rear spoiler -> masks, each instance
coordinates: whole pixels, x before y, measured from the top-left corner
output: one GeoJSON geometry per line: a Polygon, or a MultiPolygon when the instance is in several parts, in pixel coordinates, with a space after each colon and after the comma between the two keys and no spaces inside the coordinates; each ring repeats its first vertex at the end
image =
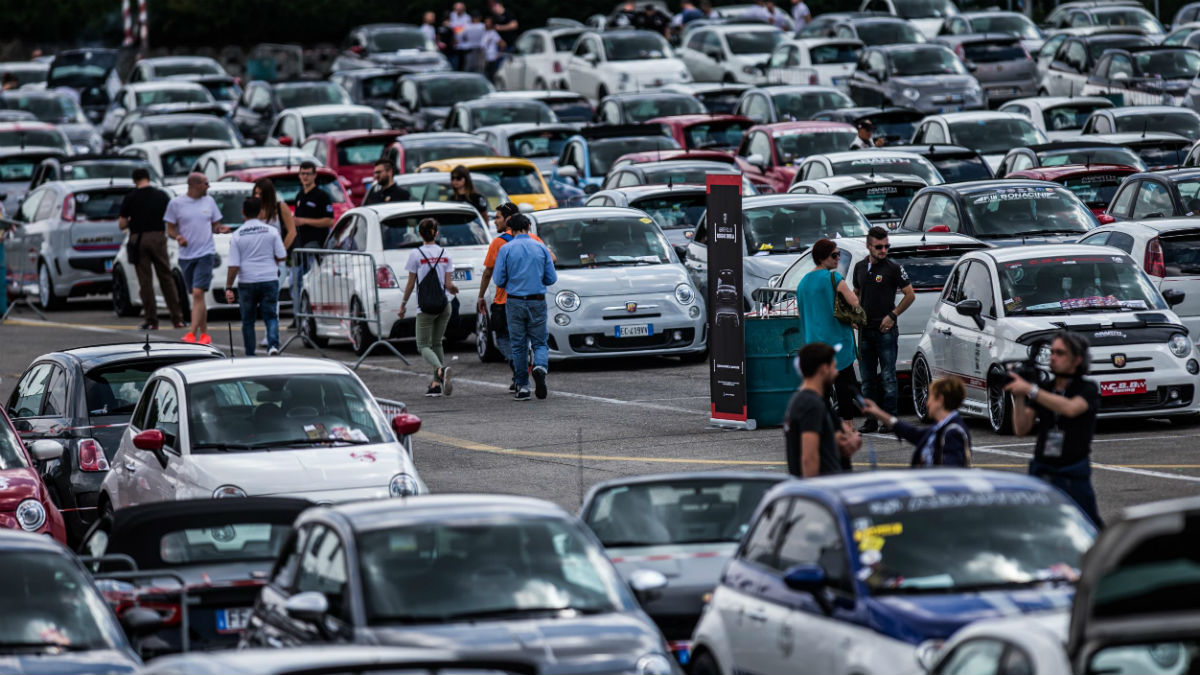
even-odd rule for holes
{"type": "Polygon", "coordinates": [[[591,140],[607,138],[636,137],[669,136],[666,127],[661,124],[632,124],[628,125],[597,125],[579,129],[578,134],[587,140],[591,140]]]}
{"type": "Polygon", "coordinates": [[[218,105],[203,103],[196,104],[154,104],[137,108],[136,110],[144,115],[192,114],[203,114],[223,117],[228,113],[218,105]]]}

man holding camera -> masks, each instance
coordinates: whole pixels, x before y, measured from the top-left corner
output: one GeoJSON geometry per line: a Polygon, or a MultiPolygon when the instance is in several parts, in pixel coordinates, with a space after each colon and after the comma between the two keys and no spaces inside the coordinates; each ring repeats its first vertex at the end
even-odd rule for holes
{"type": "Polygon", "coordinates": [[[1050,369],[1055,381],[1046,390],[1010,371],[1010,382],[1003,388],[1013,395],[1013,431],[1020,437],[1037,430],[1037,440],[1034,457],[1029,466],[1030,474],[1039,477],[1066,492],[1099,528],[1103,526],[1091,481],[1090,454],[1100,396],[1097,384],[1084,378],[1089,364],[1088,343],[1082,336],[1066,331],[1060,331],[1051,342],[1050,369]]]}

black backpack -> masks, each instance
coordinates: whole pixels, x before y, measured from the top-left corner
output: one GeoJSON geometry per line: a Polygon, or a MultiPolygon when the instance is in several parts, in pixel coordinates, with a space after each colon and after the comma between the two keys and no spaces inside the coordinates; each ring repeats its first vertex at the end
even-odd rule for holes
{"type": "MultiPolygon", "coordinates": [[[[417,296],[419,311],[426,314],[438,315],[445,309],[447,302],[442,282],[438,278],[438,267],[436,262],[431,265],[432,268],[418,284],[417,296]]],[[[424,262],[428,262],[428,258],[421,249],[418,249],[422,256],[424,262]]],[[[444,251],[444,247],[439,253],[435,261],[439,261],[444,251]]]]}

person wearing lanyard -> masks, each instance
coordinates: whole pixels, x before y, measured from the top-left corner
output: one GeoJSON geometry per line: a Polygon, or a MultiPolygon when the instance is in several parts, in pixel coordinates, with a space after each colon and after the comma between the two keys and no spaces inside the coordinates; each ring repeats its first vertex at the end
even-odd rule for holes
{"type": "Polygon", "coordinates": [[[1018,436],[1025,436],[1035,429],[1038,433],[1034,456],[1029,465],[1030,474],[1041,478],[1067,493],[1093,521],[1099,527],[1103,527],[1091,481],[1090,454],[1100,396],[1097,384],[1085,378],[1090,360],[1088,343],[1082,336],[1068,331],[1060,331],[1051,342],[1050,369],[1054,379],[1051,392],[1010,372],[1010,382],[1003,388],[1013,396],[1013,431],[1018,436]]]}
{"type": "Polygon", "coordinates": [[[946,377],[937,380],[930,385],[927,401],[928,416],[936,422],[931,427],[920,427],[904,422],[869,399],[864,399],[863,412],[885,425],[901,439],[912,443],[915,447],[910,464],[913,468],[943,466],[969,467],[971,462],[970,433],[962,417],[957,411],[965,397],[965,386],[957,377],[946,377]]]}

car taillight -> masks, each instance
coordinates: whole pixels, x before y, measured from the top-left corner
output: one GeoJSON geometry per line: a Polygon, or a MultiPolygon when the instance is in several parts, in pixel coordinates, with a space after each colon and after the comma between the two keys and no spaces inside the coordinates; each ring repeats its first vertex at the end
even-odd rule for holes
{"type": "Polygon", "coordinates": [[[560,62],[556,61],[553,64],[553,72],[558,73],[563,73],[563,68],[560,62]]]}
{"type": "Polygon", "coordinates": [[[377,288],[386,289],[392,289],[399,288],[399,283],[390,266],[386,265],[379,265],[376,270],[376,276],[377,288]]]}
{"type": "Polygon", "coordinates": [[[1159,237],[1155,237],[1148,242],[1145,254],[1144,263],[1144,268],[1147,274],[1161,278],[1166,276],[1165,271],[1165,263],[1163,251],[1159,237]]]}
{"type": "Polygon", "coordinates": [[[75,194],[68,194],[64,199],[62,209],[61,219],[64,221],[74,221],[75,217],[75,194]]]}
{"type": "Polygon", "coordinates": [[[92,439],[83,439],[78,444],[79,467],[81,471],[88,472],[102,472],[110,470],[109,462],[103,452],[101,445],[96,441],[92,439]]]}
{"type": "Polygon", "coordinates": [[[816,85],[820,82],[816,73],[812,73],[809,77],[809,85],[816,85]]]}

